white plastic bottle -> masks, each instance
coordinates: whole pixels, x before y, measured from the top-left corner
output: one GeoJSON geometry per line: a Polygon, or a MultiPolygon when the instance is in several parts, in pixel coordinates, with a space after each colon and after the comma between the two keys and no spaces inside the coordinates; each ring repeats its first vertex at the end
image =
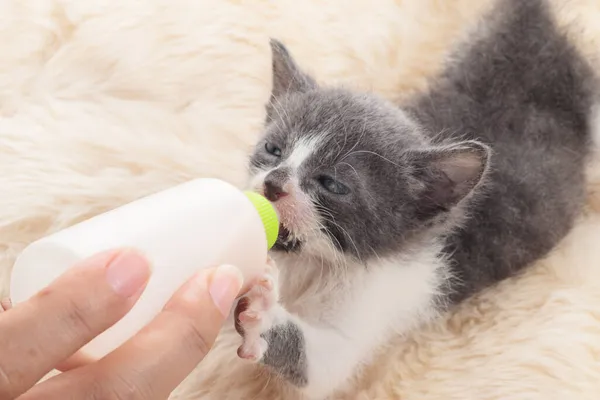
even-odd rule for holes
{"type": "Polygon", "coordinates": [[[27,299],[49,284],[76,262],[101,251],[115,248],[128,247],[139,249],[152,263],[152,275],[144,292],[134,307],[125,317],[83,348],[82,352],[96,360],[118,347],[152,319],[161,309],[173,293],[187,280],[202,268],[225,264],[235,265],[240,268],[247,282],[263,270],[268,251],[277,238],[279,224],[275,211],[266,198],[254,193],[243,192],[223,181],[215,179],[197,179],[135,201],[75,225],[34,242],[24,249],[14,264],[11,280],[11,299],[15,305],[27,299]]]}

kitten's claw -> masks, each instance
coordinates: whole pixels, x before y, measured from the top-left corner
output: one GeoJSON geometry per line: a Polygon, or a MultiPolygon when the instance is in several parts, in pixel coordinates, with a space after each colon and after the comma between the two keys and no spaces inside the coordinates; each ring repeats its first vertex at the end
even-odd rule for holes
{"type": "Polygon", "coordinates": [[[237,353],[240,358],[246,359],[252,361],[259,361],[262,356],[266,351],[268,346],[265,340],[259,337],[259,340],[243,345],[238,348],[237,353]]]}
{"type": "Polygon", "coordinates": [[[256,321],[260,319],[260,317],[257,312],[251,311],[244,311],[246,312],[242,312],[239,316],[239,318],[241,322],[250,323],[256,321]]]}
{"type": "Polygon", "coordinates": [[[278,311],[281,309],[278,303],[277,276],[277,271],[275,266],[271,260],[271,265],[267,265],[267,272],[259,278],[247,294],[239,301],[235,311],[235,325],[237,332],[243,337],[243,342],[237,352],[239,357],[254,361],[259,361],[267,350],[268,344],[261,335],[268,331],[276,323],[278,311]]]}

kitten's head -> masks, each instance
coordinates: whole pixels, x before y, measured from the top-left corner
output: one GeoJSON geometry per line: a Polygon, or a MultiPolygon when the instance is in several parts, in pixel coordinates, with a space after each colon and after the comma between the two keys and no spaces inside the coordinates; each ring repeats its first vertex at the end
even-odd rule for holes
{"type": "Polygon", "coordinates": [[[373,257],[384,257],[402,250],[406,245],[445,223],[484,176],[489,152],[486,146],[472,141],[441,145],[433,145],[417,123],[395,106],[373,95],[353,93],[342,89],[321,87],[309,76],[298,68],[291,56],[282,44],[273,40],[271,44],[273,56],[273,88],[264,137],[259,142],[251,159],[252,186],[272,201],[279,213],[282,226],[275,250],[287,252],[299,252],[332,259],[344,255],[364,262],[373,257]]]}

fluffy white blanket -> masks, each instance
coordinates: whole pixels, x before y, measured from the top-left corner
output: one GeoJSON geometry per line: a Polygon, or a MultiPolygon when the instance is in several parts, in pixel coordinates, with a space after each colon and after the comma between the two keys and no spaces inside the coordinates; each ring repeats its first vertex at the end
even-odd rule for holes
{"type": "MultiPolygon", "coordinates": [[[[0,293],[5,295],[11,266],[17,253],[32,240],[93,215],[193,177],[214,176],[240,185],[244,184],[246,156],[259,133],[270,88],[269,35],[285,41],[300,62],[322,80],[378,91],[390,99],[421,89],[440,66],[445,51],[487,7],[491,0],[276,0],[3,0],[0,4],[0,236],[0,293]]],[[[482,294],[436,325],[389,345],[375,363],[364,371],[340,398],[367,399],[597,399],[600,392],[600,222],[594,184],[600,181],[598,169],[590,169],[590,211],[554,254],[522,275],[482,294]]],[[[173,397],[177,398],[252,399],[295,398],[281,391],[276,382],[266,382],[253,368],[236,360],[233,349],[223,344],[173,397]]],[[[600,53],[600,6],[596,0],[570,0],[566,7],[556,0],[556,16],[582,49],[592,57],[600,53]]]]}

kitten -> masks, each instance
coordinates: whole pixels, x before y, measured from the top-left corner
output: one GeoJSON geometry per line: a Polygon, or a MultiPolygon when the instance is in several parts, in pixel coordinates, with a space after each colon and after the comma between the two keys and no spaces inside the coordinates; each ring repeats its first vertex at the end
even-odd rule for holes
{"type": "Polygon", "coordinates": [[[281,231],[272,256],[278,263],[269,265],[270,272],[239,302],[235,313],[237,330],[244,340],[237,354],[262,364],[311,398],[323,398],[343,385],[390,335],[407,332],[475,293],[515,273],[544,256],[569,232],[582,207],[585,188],[584,170],[592,145],[588,121],[593,107],[595,80],[584,60],[556,29],[542,0],[503,0],[467,44],[457,49],[454,60],[426,93],[399,107],[372,95],[322,86],[300,69],[282,44],[273,40],[273,89],[264,136],[251,159],[252,186],[271,200],[281,216],[281,231]]]}

